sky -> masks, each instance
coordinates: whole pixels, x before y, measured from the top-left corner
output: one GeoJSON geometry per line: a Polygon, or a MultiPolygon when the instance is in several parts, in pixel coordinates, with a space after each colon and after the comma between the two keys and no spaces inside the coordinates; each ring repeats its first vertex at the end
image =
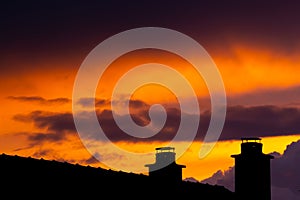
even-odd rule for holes
{"type": "MultiPolygon", "coordinates": [[[[1,104],[0,123],[0,153],[62,161],[109,168],[113,166],[123,170],[146,173],[147,169],[143,165],[154,162],[154,148],[166,145],[175,137],[182,119],[190,121],[200,116],[199,128],[192,143],[184,136],[177,139],[174,144],[178,153],[178,163],[188,166],[183,171],[183,178],[193,178],[199,181],[222,184],[232,190],[234,160],[229,156],[240,152],[240,137],[262,137],[263,153],[277,155],[272,161],[272,188],[273,200],[280,199],[285,195],[289,199],[299,199],[300,179],[297,170],[299,166],[300,138],[300,83],[299,79],[300,65],[300,25],[300,3],[296,1],[168,1],[137,1],[137,2],[121,1],[13,1],[1,2],[0,11],[0,70],[0,100],[1,104]],[[150,49],[135,50],[120,56],[110,64],[98,83],[94,99],[87,97],[74,102],[73,95],[75,80],[82,65],[91,51],[107,38],[124,31],[142,27],[161,27],[177,31],[191,37],[203,47],[215,63],[223,81],[227,102],[225,123],[218,141],[210,153],[204,158],[199,158],[199,151],[210,122],[211,112],[210,94],[204,80],[187,60],[169,51],[150,49]],[[167,118],[163,128],[154,136],[147,138],[140,138],[124,133],[115,120],[125,123],[124,105],[126,92],[139,80],[149,77],[166,81],[174,86],[186,98],[182,101],[189,104],[191,98],[185,87],[166,69],[154,65],[131,71],[134,67],[149,63],[157,63],[170,66],[189,81],[199,102],[200,114],[180,112],[179,98],[169,89],[156,84],[150,84],[139,87],[130,95],[129,112],[136,125],[146,126],[150,123],[151,115],[148,111],[153,103],[165,106],[167,118]],[[98,121],[110,142],[97,138],[89,138],[88,145],[89,149],[76,128],[72,109],[74,104],[86,109],[91,115],[91,106],[95,108],[98,121]],[[136,153],[149,153],[131,161],[114,151],[108,143],[112,143],[120,149],[136,153]],[[116,98],[112,99],[113,89],[121,78],[120,91],[116,98]],[[122,79],[128,71],[132,73],[128,79],[122,79]],[[116,116],[112,106],[121,110],[116,116]],[[282,169],[290,172],[283,175],[282,169]]],[[[188,135],[191,130],[188,125],[184,130],[188,135]]],[[[160,114],[160,110],[153,110],[153,115],[160,114]]],[[[106,52],[115,51],[112,45],[106,52]]]]}

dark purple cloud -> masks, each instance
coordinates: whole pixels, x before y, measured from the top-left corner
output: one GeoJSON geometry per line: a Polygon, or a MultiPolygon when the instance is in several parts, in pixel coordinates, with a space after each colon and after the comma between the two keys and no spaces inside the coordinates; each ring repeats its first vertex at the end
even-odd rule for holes
{"type": "Polygon", "coordinates": [[[39,144],[39,143],[47,141],[50,142],[57,142],[61,141],[65,139],[66,135],[61,133],[34,133],[32,134],[33,133],[29,134],[28,139],[31,142],[35,144],[39,144]]]}
{"type": "MultiPolygon", "coordinates": [[[[15,135],[21,135],[26,137],[29,143],[28,142],[28,146],[22,147],[13,150],[15,151],[19,151],[32,148],[32,147],[37,146],[41,146],[46,143],[58,143],[60,144],[68,139],[69,135],[73,136],[75,135],[71,132],[50,132],[44,131],[46,132],[25,132],[15,133],[15,135]]],[[[46,151],[43,153],[44,150],[42,150],[40,149],[37,153],[41,155],[42,155],[45,153],[45,156],[47,152],[46,151]]]]}
{"type": "MultiPolygon", "coordinates": [[[[282,200],[283,198],[291,200],[298,200],[300,197],[300,170],[299,172],[300,164],[300,140],[293,142],[286,147],[286,149],[282,155],[276,152],[273,152],[272,155],[276,155],[275,159],[271,160],[271,172],[272,194],[272,200],[282,200]]],[[[210,177],[201,181],[203,183],[208,183],[213,185],[215,184],[222,185],[234,192],[234,166],[229,169],[224,171],[224,172],[220,170],[215,173],[210,177]]]]}
{"type": "MultiPolygon", "coordinates": [[[[105,110],[99,113],[98,112],[98,117],[101,127],[108,138],[113,141],[142,141],[146,142],[147,141],[166,141],[170,140],[174,137],[174,133],[178,127],[178,125],[174,121],[177,116],[172,113],[172,115],[169,115],[171,119],[167,120],[167,121],[162,131],[150,138],[140,139],[142,138],[136,138],[125,133],[120,129],[114,120],[111,110],[105,110]]],[[[131,116],[134,122],[140,126],[144,126],[148,124],[149,120],[148,113],[144,111],[140,112],[142,113],[136,114],[132,114],[131,116]]],[[[123,116],[119,116],[120,120],[122,121],[123,116]]]]}
{"type": "Polygon", "coordinates": [[[276,158],[276,159],[272,160],[272,171],[271,169],[272,177],[272,184],[274,187],[283,188],[289,189],[292,192],[298,195],[298,198],[300,198],[300,170],[299,172],[300,164],[300,140],[293,142],[286,147],[286,149],[282,155],[282,156],[276,158]]]}
{"type": "MultiPolygon", "coordinates": [[[[110,107],[112,103],[115,104],[125,104],[125,102],[121,100],[119,101],[115,101],[111,102],[111,100],[107,99],[102,99],[86,98],[82,98],[78,100],[77,104],[78,104],[84,107],[91,107],[95,106],[96,108],[101,110],[106,107],[110,107]]],[[[129,108],[135,110],[148,110],[150,107],[151,106],[141,100],[138,100],[132,99],[130,100],[129,101],[129,108]]]]}
{"type": "Polygon", "coordinates": [[[210,177],[200,181],[202,183],[206,183],[212,185],[221,185],[232,191],[234,191],[234,167],[230,167],[229,169],[224,171],[220,170],[219,170],[216,172],[210,177]]]}
{"type": "Polygon", "coordinates": [[[253,106],[268,104],[270,105],[287,106],[299,107],[300,99],[300,86],[299,85],[295,86],[286,88],[280,88],[262,89],[241,94],[237,95],[229,95],[228,98],[228,104],[232,106],[236,105],[253,106]]]}
{"type": "Polygon", "coordinates": [[[45,105],[53,105],[70,103],[71,101],[70,99],[66,98],[62,98],[46,99],[42,97],[38,96],[8,96],[7,99],[12,100],[14,100],[24,102],[33,103],[37,103],[45,105]]]}
{"type": "Polygon", "coordinates": [[[61,133],[62,132],[69,131],[74,132],[76,131],[75,126],[73,120],[73,115],[70,113],[58,113],[39,111],[35,111],[25,115],[21,114],[17,115],[14,116],[14,119],[18,121],[27,122],[33,122],[35,126],[36,127],[40,129],[47,129],[48,131],[61,133]]]}
{"type": "Polygon", "coordinates": [[[236,106],[228,107],[225,124],[221,137],[222,140],[234,139],[238,139],[242,137],[248,137],[255,136],[259,137],[272,136],[286,135],[293,134],[300,134],[300,126],[299,122],[300,118],[300,108],[282,107],[266,105],[264,106],[254,106],[250,107],[236,106]]]}
{"type": "Polygon", "coordinates": [[[98,109],[108,106],[110,106],[111,102],[110,100],[106,99],[102,99],[86,98],[83,98],[79,99],[76,103],[84,107],[92,107],[96,106],[98,109]]]}
{"type": "MultiPolygon", "coordinates": [[[[265,106],[254,106],[250,107],[236,106],[228,107],[224,128],[221,135],[220,140],[238,140],[242,137],[257,137],[276,136],[296,134],[300,134],[300,126],[299,122],[300,118],[300,108],[269,106],[265,106]]],[[[191,114],[182,113],[176,108],[167,108],[167,118],[164,128],[152,137],[143,139],[134,137],[123,132],[117,125],[113,117],[111,110],[103,110],[97,112],[98,119],[102,129],[108,138],[113,141],[169,141],[173,139],[177,133],[182,116],[187,121],[192,121],[199,117],[191,114]]],[[[13,119],[28,123],[33,123],[38,129],[46,130],[51,134],[47,135],[36,135],[29,138],[32,140],[55,140],[64,139],[55,135],[69,133],[76,134],[76,130],[72,113],[55,113],[39,111],[35,111],[26,115],[15,115],[13,119]]],[[[202,140],[205,136],[210,119],[210,111],[206,111],[201,114],[199,128],[196,136],[196,140],[202,140]]],[[[144,126],[148,124],[150,119],[148,114],[148,110],[141,109],[138,113],[131,114],[133,121],[140,126],[144,126]]],[[[181,141],[184,141],[190,138],[191,130],[191,126],[185,126],[183,129],[185,134],[177,139],[181,141]]],[[[125,116],[116,116],[122,121],[125,116]]],[[[97,140],[102,138],[93,138],[97,140]]],[[[144,104],[138,103],[139,106],[144,104]]]]}
{"type": "Polygon", "coordinates": [[[41,130],[46,130],[43,132],[21,133],[27,135],[27,138],[30,142],[29,146],[34,146],[42,144],[45,142],[61,142],[67,139],[69,135],[77,135],[76,132],[75,126],[73,121],[73,117],[71,113],[56,113],[40,111],[35,111],[26,115],[22,114],[16,115],[13,118],[14,120],[19,121],[26,123],[33,123],[35,127],[41,130]]]}
{"type": "Polygon", "coordinates": [[[25,138],[29,141],[28,142],[27,146],[20,147],[12,150],[16,152],[33,148],[33,147],[37,146],[41,147],[32,155],[35,157],[41,157],[46,156],[52,154],[50,149],[44,149],[42,148],[45,143],[53,143],[60,144],[65,141],[68,140],[70,135],[74,137],[74,134],[70,132],[53,132],[47,131],[43,132],[42,131],[38,132],[22,132],[14,133],[15,136],[20,136],[25,138]]]}

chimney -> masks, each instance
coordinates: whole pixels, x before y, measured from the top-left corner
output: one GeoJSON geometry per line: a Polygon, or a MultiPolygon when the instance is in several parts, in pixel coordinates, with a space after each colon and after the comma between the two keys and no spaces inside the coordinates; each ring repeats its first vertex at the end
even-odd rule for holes
{"type": "Polygon", "coordinates": [[[239,200],[271,200],[271,181],[270,164],[270,160],[274,158],[273,156],[262,153],[262,147],[261,138],[251,137],[249,138],[241,138],[242,141],[241,146],[241,153],[236,155],[231,155],[235,160],[235,192],[239,200]]]}
{"type": "Polygon", "coordinates": [[[182,181],[182,168],[184,168],[187,166],[177,164],[175,158],[175,148],[173,147],[160,147],[155,149],[156,151],[156,162],[153,164],[146,164],[145,166],[149,168],[149,177],[153,178],[158,181],[166,182],[171,183],[177,183],[182,181]]]}

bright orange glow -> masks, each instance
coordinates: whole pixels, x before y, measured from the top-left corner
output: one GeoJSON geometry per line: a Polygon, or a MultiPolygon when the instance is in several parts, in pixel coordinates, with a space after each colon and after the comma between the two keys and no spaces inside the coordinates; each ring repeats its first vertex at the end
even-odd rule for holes
{"type": "Polygon", "coordinates": [[[213,56],[213,58],[219,68],[223,78],[227,93],[229,94],[242,93],[248,91],[252,91],[269,88],[283,88],[300,84],[298,75],[300,71],[300,60],[298,55],[282,55],[265,48],[259,47],[260,48],[235,44],[228,50],[232,52],[231,56],[219,54],[213,56]]]}
{"type": "MultiPolygon", "coordinates": [[[[159,50],[139,50],[131,52],[120,57],[109,66],[99,82],[98,88],[96,93],[97,97],[106,98],[110,98],[112,95],[113,88],[122,75],[132,68],[146,63],[159,63],[171,67],[176,70],[186,78],[194,89],[195,93],[199,96],[207,96],[208,92],[205,84],[201,76],[196,71],[192,65],[185,60],[171,53],[165,51],[159,50]]],[[[136,99],[140,99],[148,103],[153,103],[153,101],[170,102],[170,93],[165,90],[162,86],[158,87],[157,85],[147,85],[139,89],[139,93],[132,96],[136,99]]],[[[153,77],[157,74],[163,72],[157,71],[147,71],[149,76],[149,72],[153,77]]],[[[184,85],[182,89],[185,90],[184,85]]],[[[144,76],[141,73],[140,76],[144,76]]],[[[170,76],[165,78],[171,78],[170,76]]],[[[178,80],[172,80],[175,82],[178,80]]],[[[178,87],[182,87],[179,84],[178,87]]]]}

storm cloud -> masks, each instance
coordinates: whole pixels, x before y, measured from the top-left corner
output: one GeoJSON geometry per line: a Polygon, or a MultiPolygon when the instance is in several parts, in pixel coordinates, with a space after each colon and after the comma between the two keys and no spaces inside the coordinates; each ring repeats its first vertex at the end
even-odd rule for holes
{"type": "MultiPolygon", "coordinates": [[[[254,106],[250,107],[238,106],[232,106],[227,108],[227,114],[223,130],[219,140],[238,140],[242,137],[258,137],[275,136],[300,134],[300,109],[296,107],[282,107],[267,105],[265,106],[254,106]]],[[[167,108],[167,119],[165,124],[161,130],[154,136],[147,138],[137,138],[124,132],[116,123],[113,114],[111,110],[105,110],[97,111],[98,122],[109,140],[114,141],[171,141],[176,135],[182,119],[191,122],[198,116],[192,114],[182,113],[178,108],[167,108]]],[[[37,135],[30,137],[30,140],[58,140],[63,138],[54,134],[77,134],[72,113],[63,113],[35,111],[28,114],[20,114],[14,116],[14,120],[29,123],[33,123],[36,128],[48,131],[50,135],[37,135]]],[[[148,107],[145,110],[144,103],[137,102],[140,112],[129,115],[138,126],[147,126],[150,122],[148,107]]],[[[211,116],[209,110],[201,113],[198,131],[195,139],[199,141],[203,140],[209,124],[211,116]]],[[[191,139],[191,127],[187,125],[182,127],[184,134],[176,139],[182,141],[191,139]]],[[[128,126],[124,118],[129,116],[116,115],[124,126],[128,126]]],[[[84,118],[86,121],[87,127],[93,131],[94,127],[89,125],[89,118],[90,112],[84,118]]],[[[102,138],[95,137],[94,140],[101,140],[102,138]]],[[[158,115],[162,113],[155,113],[158,115]]]]}
{"type": "Polygon", "coordinates": [[[300,126],[299,122],[300,118],[300,109],[296,108],[288,107],[281,107],[269,105],[264,106],[254,106],[250,107],[238,106],[233,106],[228,108],[227,113],[225,124],[221,138],[222,140],[237,139],[244,137],[255,136],[259,137],[298,134],[300,133],[300,126]]]}
{"type": "Polygon", "coordinates": [[[21,114],[17,115],[14,116],[14,120],[25,122],[32,122],[36,128],[43,129],[45,129],[49,131],[58,132],[60,133],[65,131],[69,131],[74,132],[75,130],[74,122],[73,121],[73,117],[72,113],[60,113],[41,111],[34,111],[30,113],[25,115],[21,114]]]}

